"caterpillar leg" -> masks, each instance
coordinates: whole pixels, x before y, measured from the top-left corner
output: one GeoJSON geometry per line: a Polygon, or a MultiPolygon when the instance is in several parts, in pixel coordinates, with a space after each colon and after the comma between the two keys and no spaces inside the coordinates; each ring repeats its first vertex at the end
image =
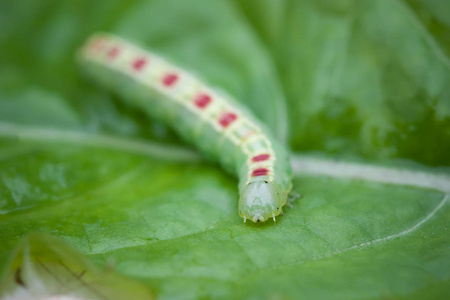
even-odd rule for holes
{"type": "Polygon", "coordinates": [[[291,208],[292,206],[293,208],[292,202],[293,202],[297,199],[303,196],[299,194],[296,191],[292,190],[291,190],[288,195],[286,205],[291,208]]]}

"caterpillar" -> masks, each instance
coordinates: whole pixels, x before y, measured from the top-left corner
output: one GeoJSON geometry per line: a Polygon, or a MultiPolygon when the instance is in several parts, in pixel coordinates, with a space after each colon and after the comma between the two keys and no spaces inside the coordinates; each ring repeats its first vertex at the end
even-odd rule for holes
{"type": "Polygon", "coordinates": [[[208,86],[193,75],[158,56],[111,34],[99,33],[88,38],[78,53],[78,59],[84,72],[91,78],[141,108],[152,117],[172,126],[183,139],[194,144],[207,159],[219,162],[225,169],[239,178],[239,195],[238,212],[244,221],[263,222],[271,218],[275,222],[277,216],[283,213],[283,206],[287,204],[288,196],[292,186],[290,161],[286,149],[273,137],[268,129],[242,105],[234,101],[231,97],[208,86]]]}

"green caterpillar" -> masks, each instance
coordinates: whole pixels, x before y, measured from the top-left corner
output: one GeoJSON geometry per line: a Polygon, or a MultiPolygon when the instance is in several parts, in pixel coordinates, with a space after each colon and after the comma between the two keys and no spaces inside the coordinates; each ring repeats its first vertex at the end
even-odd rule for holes
{"type": "Polygon", "coordinates": [[[255,222],[264,222],[281,214],[292,186],[290,161],[286,151],[257,119],[241,105],[209,87],[187,72],[170,64],[163,59],[117,37],[107,34],[96,34],[87,40],[79,54],[79,59],[87,74],[98,82],[120,94],[123,98],[133,102],[152,116],[170,125],[187,141],[195,144],[208,159],[218,161],[228,171],[238,176],[240,197],[238,208],[239,214],[245,221],[249,219],[255,222]]]}

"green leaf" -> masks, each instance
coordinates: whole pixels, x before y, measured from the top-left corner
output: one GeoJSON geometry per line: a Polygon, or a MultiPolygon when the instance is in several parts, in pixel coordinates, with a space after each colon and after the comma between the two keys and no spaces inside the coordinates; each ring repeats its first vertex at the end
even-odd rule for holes
{"type": "MultiPolygon", "coordinates": [[[[287,1],[157,1],[18,1],[1,3],[0,68],[0,268],[11,281],[9,258],[22,237],[35,230],[53,235],[73,246],[99,266],[105,266],[152,289],[161,299],[385,299],[446,299],[450,294],[450,260],[448,230],[450,225],[449,114],[448,20],[444,17],[450,6],[443,1],[287,1]],[[283,139],[287,137],[295,150],[314,150],[314,154],[293,154],[294,188],[303,195],[276,223],[244,224],[237,213],[237,180],[216,166],[205,163],[195,151],[182,144],[168,128],[149,119],[144,113],[82,78],[73,58],[77,48],[88,35],[97,30],[114,32],[156,51],[245,103],[283,139]]],[[[55,257],[52,247],[68,249],[58,243],[28,239],[29,246],[55,257]]],[[[123,292],[134,290],[125,286],[123,292]]]]}
{"type": "Polygon", "coordinates": [[[445,17],[450,10],[448,1],[385,0],[289,1],[258,1],[258,5],[248,0],[236,0],[271,52],[279,71],[288,102],[292,135],[291,143],[294,149],[305,151],[325,150],[330,153],[364,156],[374,159],[406,158],[432,165],[450,164],[450,159],[447,153],[450,146],[450,61],[449,21],[445,17]]]}
{"type": "MultiPolygon", "coordinates": [[[[295,185],[305,196],[275,224],[269,223],[260,226],[242,223],[236,212],[236,181],[215,167],[203,164],[163,162],[143,155],[97,146],[81,146],[21,141],[33,149],[32,155],[10,157],[2,163],[1,171],[32,164],[39,175],[50,169],[47,177],[33,178],[31,174],[17,169],[10,176],[29,185],[28,189],[9,189],[21,193],[22,204],[16,205],[17,211],[4,214],[0,222],[3,243],[0,247],[0,256],[5,257],[20,236],[31,230],[49,232],[69,242],[101,265],[113,260],[115,269],[128,276],[140,279],[156,289],[160,297],[196,298],[200,297],[237,298],[266,296],[344,298],[396,297],[421,298],[422,291],[433,288],[438,295],[448,293],[449,266],[447,229],[450,219],[448,196],[437,190],[442,182],[448,194],[449,178],[420,172],[403,171],[399,173],[391,168],[367,166],[361,170],[361,164],[336,164],[308,157],[296,158],[296,171],[295,185]],[[31,207],[28,199],[43,195],[50,182],[65,182],[52,192],[53,199],[45,199],[31,207]],[[379,183],[381,179],[391,184],[379,183]],[[352,176],[363,180],[351,180],[352,176]],[[403,185],[395,185],[397,179],[403,185]]],[[[19,142],[9,142],[10,150],[19,142]]],[[[6,194],[5,199],[19,196],[6,194]]]]}

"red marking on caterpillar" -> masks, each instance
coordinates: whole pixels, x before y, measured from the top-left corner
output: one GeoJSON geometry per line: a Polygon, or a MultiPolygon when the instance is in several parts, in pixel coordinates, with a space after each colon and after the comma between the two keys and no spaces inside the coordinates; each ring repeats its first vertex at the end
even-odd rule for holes
{"type": "Polygon", "coordinates": [[[138,59],[134,60],[133,65],[132,65],[135,70],[138,71],[142,69],[147,63],[147,60],[146,59],[141,57],[142,58],[136,58],[138,59]]]}
{"type": "Polygon", "coordinates": [[[218,121],[220,125],[224,127],[225,128],[227,127],[233,122],[237,119],[237,115],[231,112],[225,112],[220,116],[218,121]]]}
{"type": "Polygon", "coordinates": [[[261,155],[254,156],[252,159],[253,163],[254,162],[264,161],[270,158],[270,154],[259,154],[261,155]]]}
{"type": "Polygon", "coordinates": [[[111,59],[115,59],[113,58],[117,57],[120,52],[120,48],[116,46],[115,46],[109,50],[107,56],[111,59]]]}
{"type": "Polygon", "coordinates": [[[178,79],[178,75],[171,73],[169,74],[167,74],[163,77],[162,82],[165,86],[172,86],[178,79]]]}
{"type": "Polygon", "coordinates": [[[268,175],[269,171],[268,169],[264,168],[259,168],[254,170],[253,169],[252,176],[252,177],[263,176],[268,175]]]}
{"type": "Polygon", "coordinates": [[[194,104],[198,107],[202,109],[206,107],[211,101],[212,100],[210,96],[206,94],[201,93],[196,96],[194,100],[194,104]]]}

